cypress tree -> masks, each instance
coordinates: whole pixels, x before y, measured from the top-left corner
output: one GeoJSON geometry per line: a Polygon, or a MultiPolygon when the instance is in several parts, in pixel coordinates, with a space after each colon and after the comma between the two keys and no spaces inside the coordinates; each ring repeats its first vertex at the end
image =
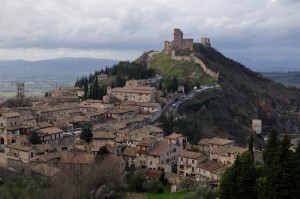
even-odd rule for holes
{"type": "Polygon", "coordinates": [[[226,170],[221,179],[219,186],[219,199],[237,199],[241,198],[246,199],[257,199],[257,192],[255,187],[256,177],[256,171],[253,162],[252,158],[252,154],[248,151],[240,155],[238,155],[233,165],[226,170]]]}

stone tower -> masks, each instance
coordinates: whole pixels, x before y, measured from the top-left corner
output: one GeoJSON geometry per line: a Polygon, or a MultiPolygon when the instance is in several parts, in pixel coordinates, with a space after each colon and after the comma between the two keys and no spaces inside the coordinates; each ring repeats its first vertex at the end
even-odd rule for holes
{"type": "Polygon", "coordinates": [[[179,29],[174,29],[173,36],[173,42],[178,44],[182,43],[183,37],[183,32],[179,29]]]}
{"type": "Polygon", "coordinates": [[[17,97],[18,101],[22,101],[25,95],[24,92],[24,82],[18,82],[17,85],[17,97]]]}

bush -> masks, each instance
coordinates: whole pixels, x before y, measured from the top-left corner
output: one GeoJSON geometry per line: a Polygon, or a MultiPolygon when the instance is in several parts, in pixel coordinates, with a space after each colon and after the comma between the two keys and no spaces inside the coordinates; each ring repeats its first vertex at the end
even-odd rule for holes
{"type": "Polygon", "coordinates": [[[143,184],[147,181],[146,178],[145,178],[143,173],[139,172],[128,176],[128,187],[130,191],[142,192],[144,191],[143,184]]]}
{"type": "Polygon", "coordinates": [[[150,180],[143,183],[143,188],[145,192],[154,193],[162,193],[164,192],[164,188],[162,182],[155,180],[150,180]]]}

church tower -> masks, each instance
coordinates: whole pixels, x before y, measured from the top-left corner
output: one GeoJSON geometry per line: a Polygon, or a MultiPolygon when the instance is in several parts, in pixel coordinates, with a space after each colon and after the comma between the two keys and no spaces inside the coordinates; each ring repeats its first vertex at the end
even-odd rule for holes
{"type": "Polygon", "coordinates": [[[24,98],[25,96],[24,91],[25,93],[24,88],[24,82],[18,82],[17,85],[17,98],[20,103],[24,98]]]}

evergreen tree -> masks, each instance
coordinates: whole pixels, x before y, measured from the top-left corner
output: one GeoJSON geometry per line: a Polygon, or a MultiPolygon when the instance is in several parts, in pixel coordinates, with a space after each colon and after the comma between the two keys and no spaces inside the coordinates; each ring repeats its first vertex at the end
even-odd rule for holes
{"type": "Polygon", "coordinates": [[[220,199],[237,199],[241,198],[246,199],[257,199],[257,194],[255,186],[256,178],[256,171],[253,162],[253,158],[251,152],[248,151],[238,156],[234,164],[226,170],[221,179],[219,187],[219,195],[220,199]]]}
{"type": "Polygon", "coordinates": [[[87,124],[83,124],[82,126],[81,124],[82,129],[82,133],[80,135],[80,139],[86,141],[88,144],[92,139],[93,135],[91,131],[91,126],[87,124]]]}
{"type": "Polygon", "coordinates": [[[270,134],[269,133],[268,141],[263,152],[263,158],[264,162],[262,171],[263,177],[258,180],[259,192],[259,198],[264,199],[277,199],[279,195],[280,190],[278,190],[277,183],[280,177],[280,164],[279,149],[280,143],[278,138],[278,134],[276,130],[272,130],[270,134]]]}
{"type": "Polygon", "coordinates": [[[293,153],[290,149],[289,151],[290,145],[290,141],[287,135],[288,134],[285,134],[283,139],[281,142],[279,150],[280,165],[279,169],[278,174],[279,175],[277,179],[278,180],[276,184],[274,183],[273,185],[278,187],[280,191],[278,194],[277,198],[297,198],[297,194],[294,186],[300,182],[296,180],[296,174],[297,176],[296,169],[296,164],[293,153]]]}
{"type": "Polygon", "coordinates": [[[32,144],[41,144],[42,142],[42,141],[35,131],[33,131],[31,135],[32,136],[30,136],[28,141],[32,144]]]}
{"type": "Polygon", "coordinates": [[[99,85],[97,76],[95,74],[95,80],[93,84],[93,90],[91,91],[93,94],[91,99],[99,99],[99,85]]]}
{"type": "Polygon", "coordinates": [[[89,90],[88,86],[88,82],[85,78],[83,86],[84,92],[84,98],[85,100],[88,99],[89,96],[88,95],[89,90]]]}
{"type": "Polygon", "coordinates": [[[254,158],[253,147],[253,133],[251,132],[249,137],[248,144],[248,150],[252,157],[252,161],[254,162],[254,158]]]}
{"type": "Polygon", "coordinates": [[[174,91],[172,92],[177,92],[178,88],[178,82],[176,77],[174,76],[172,80],[171,87],[170,88],[174,91]]]}

